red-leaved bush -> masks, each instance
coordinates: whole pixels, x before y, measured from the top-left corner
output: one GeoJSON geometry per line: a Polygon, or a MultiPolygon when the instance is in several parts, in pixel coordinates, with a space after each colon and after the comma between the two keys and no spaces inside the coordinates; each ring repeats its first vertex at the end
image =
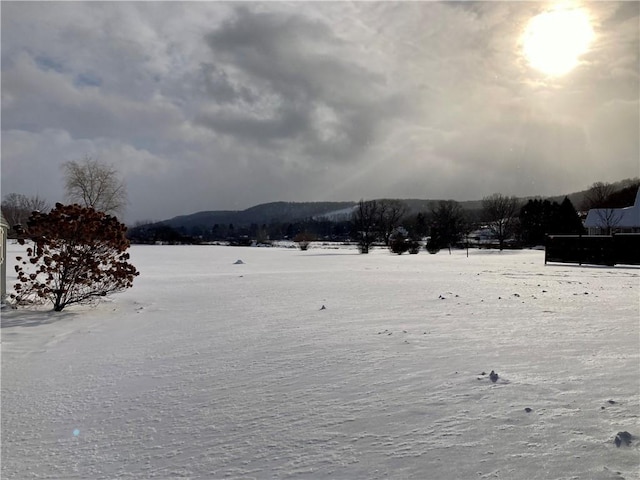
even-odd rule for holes
{"type": "Polygon", "coordinates": [[[134,278],[140,273],[128,261],[130,255],[126,252],[130,244],[126,235],[126,226],[119,222],[117,218],[80,205],[64,205],[57,203],[54,209],[47,213],[33,212],[27,223],[27,227],[19,242],[25,245],[25,237],[34,243],[27,248],[27,260],[17,256],[19,263],[15,268],[19,280],[11,297],[16,304],[52,302],[55,311],[62,311],[67,305],[92,303],[110,294],[123,291],[132,286],[134,278]]]}

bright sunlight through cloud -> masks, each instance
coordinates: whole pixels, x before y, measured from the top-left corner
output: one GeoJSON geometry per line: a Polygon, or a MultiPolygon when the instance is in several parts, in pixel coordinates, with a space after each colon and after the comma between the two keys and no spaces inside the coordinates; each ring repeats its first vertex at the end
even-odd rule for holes
{"type": "Polygon", "coordinates": [[[525,56],[532,67],[550,76],[561,76],[572,70],[578,63],[580,56],[586,52],[594,36],[587,12],[582,9],[557,9],[542,13],[531,19],[525,31],[523,39],[523,48],[525,56]]]}

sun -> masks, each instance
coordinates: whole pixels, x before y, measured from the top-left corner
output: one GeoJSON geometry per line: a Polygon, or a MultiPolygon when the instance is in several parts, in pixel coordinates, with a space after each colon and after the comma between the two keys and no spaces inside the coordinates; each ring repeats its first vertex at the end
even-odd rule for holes
{"type": "Polygon", "coordinates": [[[550,76],[560,76],[566,74],[578,65],[580,56],[587,51],[594,36],[588,14],[584,9],[575,8],[571,9],[555,9],[540,14],[531,19],[523,35],[523,53],[532,67],[550,76]]]}

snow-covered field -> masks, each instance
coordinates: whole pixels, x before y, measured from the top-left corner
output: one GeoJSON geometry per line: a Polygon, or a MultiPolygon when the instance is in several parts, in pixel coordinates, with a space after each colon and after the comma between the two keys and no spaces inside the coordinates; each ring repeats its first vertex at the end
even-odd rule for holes
{"type": "MultiPolygon", "coordinates": [[[[2,311],[2,479],[120,479],[124,478],[259,479],[627,479],[640,478],[640,269],[545,265],[542,251],[479,251],[395,256],[382,249],[365,256],[347,248],[299,250],[208,246],[133,246],[132,262],[141,272],[132,289],[96,307],[72,307],[62,312],[2,311]],[[613,438],[621,430],[636,436],[631,445],[617,448],[613,438]],[[501,376],[495,384],[487,376],[492,369],[501,376]]],[[[10,245],[9,272],[20,246],[10,245]]]]}

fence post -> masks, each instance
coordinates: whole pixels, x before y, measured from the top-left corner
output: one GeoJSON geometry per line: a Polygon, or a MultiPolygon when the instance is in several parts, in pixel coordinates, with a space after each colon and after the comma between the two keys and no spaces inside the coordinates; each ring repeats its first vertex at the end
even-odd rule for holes
{"type": "Polygon", "coordinates": [[[579,234],[578,243],[578,255],[579,263],[580,267],[582,265],[583,253],[583,246],[582,233],[579,234]]]}
{"type": "Polygon", "coordinates": [[[546,234],[545,235],[545,260],[544,258],[545,265],[547,264],[548,254],[548,252],[550,244],[550,236],[546,234]]]}

